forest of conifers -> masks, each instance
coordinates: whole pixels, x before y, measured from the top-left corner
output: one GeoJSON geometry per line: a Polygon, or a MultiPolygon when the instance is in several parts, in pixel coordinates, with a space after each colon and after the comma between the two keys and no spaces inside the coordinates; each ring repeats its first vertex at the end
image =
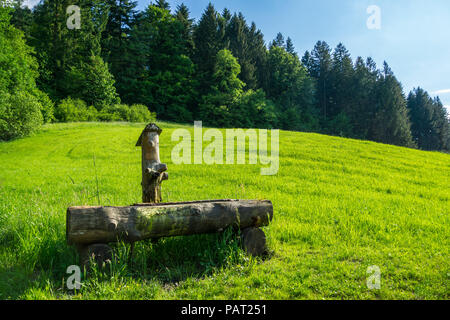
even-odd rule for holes
{"type": "Polygon", "coordinates": [[[158,119],[182,123],[202,120],[205,125],[217,127],[271,128],[322,133],[429,150],[450,150],[450,127],[447,113],[438,97],[431,97],[424,89],[416,88],[406,96],[400,83],[386,62],[379,69],[370,57],[353,59],[342,43],[332,50],[326,42],[318,41],[312,49],[301,55],[295,49],[292,40],[279,33],[275,39],[267,43],[255,23],[249,23],[241,13],[233,13],[226,9],[219,13],[210,3],[198,21],[191,18],[188,8],[183,4],[171,9],[166,0],[157,0],[142,11],[137,11],[137,2],[126,0],[43,0],[31,9],[24,7],[22,0],[0,1],[0,140],[10,140],[30,133],[43,123],[71,121],[148,121],[156,114],[158,119]],[[68,28],[69,15],[66,8],[76,4],[81,10],[81,28],[68,28]]]}

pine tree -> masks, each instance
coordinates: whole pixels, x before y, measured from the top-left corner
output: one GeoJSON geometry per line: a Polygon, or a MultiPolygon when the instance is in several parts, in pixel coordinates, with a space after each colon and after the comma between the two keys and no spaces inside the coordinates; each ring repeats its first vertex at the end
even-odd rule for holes
{"type": "Polygon", "coordinates": [[[439,98],[432,99],[427,92],[419,87],[410,92],[408,96],[408,102],[407,104],[411,121],[411,129],[414,140],[420,149],[427,150],[448,150],[449,128],[447,113],[439,98]]]}
{"type": "Polygon", "coordinates": [[[229,21],[226,32],[225,37],[228,44],[228,48],[237,59],[241,67],[240,79],[247,84],[247,88],[252,89],[256,88],[257,82],[255,71],[256,71],[255,62],[251,54],[249,43],[250,30],[241,12],[239,15],[235,14],[232,17],[229,21]]]}
{"type": "Polygon", "coordinates": [[[317,90],[316,91],[315,100],[317,104],[317,109],[319,109],[321,114],[322,126],[325,126],[329,116],[329,110],[331,102],[330,96],[332,89],[331,71],[332,63],[331,50],[327,43],[323,41],[318,41],[311,53],[306,52],[302,60],[308,69],[309,74],[315,81],[317,90]]]}
{"type": "Polygon", "coordinates": [[[290,130],[312,130],[317,129],[317,116],[314,110],[313,101],[314,84],[311,78],[308,76],[307,71],[301,63],[298,57],[287,52],[284,48],[276,46],[272,46],[269,51],[268,56],[268,68],[269,80],[265,89],[268,98],[275,102],[277,109],[278,124],[280,128],[290,130]]]}
{"type": "Polygon", "coordinates": [[[376,104],[376,87],[379,74],[373,61],[369,57],[367,63],[360,57],[358,57],[355,62],[353,79],[351,86],[353,97],[352,109],[348,111],[348,115],[351,121],[353,132],[353,138],[367,139],[368,137],[369,124],[374,117],[375,112],[374,107],[376,104]]]}
{"type": "Polygon", "coordinates": [[[176,19],[182,23],[184,28],[183,29],[183,37],[182,41],[186,44],[186,51],[189,57],[192,58],[194,50],[193,31],[193,27],[194,19],[190,18],[190,13],[188,7],[182,3],[182,4],[178,5],[175,14],[176,19]]]}
{"type": "MultiPolygon", "coordinates": [[[[249,55],[254,62],[256,82],[255,87],[258,88],[262,88],[266,86],[268,81],[267,64],[267,55],[268,53],[264,37],[261,30],[257,29],[256,24],[253,22],[250,27],[248,34],[248,45],[249,55]]],[[[251,84],[247,86],[251,89],[251,84]]]]}
{"type": "Polygon", "coordinates": [[[375,114],[370,125],[369,139],[374,141],[402,146],[411,147],[415,145],[412,139],[411,128],[406,102],[401,85],[386,62],[384,63],[383,73],[377,83],[377,102],[375,108],[375,114]]]}
{"type": "Polygon", "coordinates": [[[286,51],[291,54],[296,55],[295,48],[293,44],[292,39],[289,37],[288,36],[286,43],[286,51]]]}
{"type": "Polygon", "coordinates": [[[155,5],[150,5],[140,17],[131,33],[131,57],[127,74],[128,91],[124,98],[127,103],[141,103],[152,107],[152,111],[156,111],[160,119],[185,122],[191,121],[196,98],[194,74],[194,66],[189,56],[189,40],[185,36],[185,24],[167,10],[155,5]]]}
{"type": "Polygon", "coordinates": [[[137,1],[123,0],[107,0],[108,10],[108,18],[105,29],[102,33],[102,58],[108,63],[111,72],[116,80],[116,88],[120,95],[123,95],[127,89],[126,79],[124,76],[124,70],[127,68],[130,54],[130,43],[129,41],[131,29],[133,26],[134,20],[137,13],[135,9],[137,5],[137,1]]]}
{"type": "Polygon", "coordinates": [[[435,109],[434,115],[434,125],[438,134],[439,138],[439,150],[450,151],[450,116],[448,112],[442,103],[439,97],[437,97],[433,100],[435,109]]]}
{"type": "Polygon", "coordinates": [[[155,6],[164,10],[170,11],[170,4],[165,0],[156,0],[155,6]]]}
{"type": "Polygon", "coordinates": [[[271,47],[275,46],[281,48],[285,48],[285,40],[283,34],[279,32],[274,40],[272,41],[271,46],[271,47]]]}
{"type": "Polygon", "coordinates": [[[229,9],[228,8],[224,8],[223,13],[222,11],[222,16],[225,20],[227,23],[231,20],[232,16],[232,15],[229,9]]]}
{"type": "Polygon", "coordinates": [[[28,44],[30,39],[30,32],[33,21],[33,16],[32,12],[28,7],[24,5],[25,0],[13,0],[13,6],[14,10],[12,10],[11,15],[11,24],[15,27],[23,32],[28,44]]]}
{"type": "Polygon", "coordinates": [[[31,43],[36,50],[40,64],[38,84],[40,88],[51,96],[52,100],[58,101],[76,93],[78,86],[73,84],[69,79],[69,73],[74,68],[80,68],[83,63],[93,63],[92,56],[101,56],[101,35],[107,22],[107,5],[101,0],[80,0],[78,4],[81,9],[83,20],[80,30],[67,28],[66,23],[67,17],[66,8],[73,3],[69,0],[44,0],[33,9],[35,20],[31,31],[32,37],[31,43]]]}
{"type": "Polygon", "coordinates": [[[354,94],[352,84],[354,75],[353,64],[352,60],[348,51],[342,43],[339,43],[333,53],[332,63],[330,73],[330,78],[331,86],[329,94],[331,102],[328,105],[327,112],[328,120],[326,124],[327,127],[326,132],[333,134],[349,137],[353,137],[353,132],[351,120],[349,115],[354,108],[354,94]]]}
{"type": "Polygon", "coordinates": [[[199,81],[199,86],[198,90],[201,95],[206,94],[210,88],[210,84],[213,79],[214,67],[215,67],[217,54],[222,48],[223,40],[219,31],[219,16],[211,2],[202,15],[202,16],[198,23],[195,27],[193,36],[195,45],[195,52],[193,58],[193,60],[197,67],[197,78],[199,81]]]}

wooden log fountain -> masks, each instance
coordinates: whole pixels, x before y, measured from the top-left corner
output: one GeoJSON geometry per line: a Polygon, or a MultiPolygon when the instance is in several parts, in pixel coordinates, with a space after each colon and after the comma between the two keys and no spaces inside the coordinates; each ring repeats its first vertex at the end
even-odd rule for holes
{"type": "Polygon", "coordinates": [[[267,200],[213,200],[170,203],[161,203],[161,182],[168,179],[166,164],[161,163],[159,155],[159,137],[162,131],[156,124],[148,124],[142,133],[136,145],[142,147],[142,197],[143,203],[130,206],[117,207],[109,206],[87,206],[71,207],[67,209],[66,224],[66,236],[68,244],[76,246],[79,253],[82,265],[87,265],[92,256],[99,265],[112,257],[112,251],[108,244],[117,241],[123,241],[131,243],[133,249],[134,242],[149,239],[155,240],[164,237],[182,236],[221,232],[230,227],[241,231],[242,245],[247,252],[255,256],[262,255],[266,250],[266,239],[264,233],[260,228],[269,224],[273,217],[273,207],[271,202],[267,200]]]}

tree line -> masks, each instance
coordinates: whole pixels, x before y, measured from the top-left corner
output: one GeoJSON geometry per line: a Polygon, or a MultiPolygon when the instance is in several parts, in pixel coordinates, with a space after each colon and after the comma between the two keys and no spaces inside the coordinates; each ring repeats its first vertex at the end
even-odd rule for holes
{"type": "MultiPolygon", "coordinates": [[[[350,54],[342,43],[332,50],[326,42],[318,41],[315,46],[300,57],[291,40],[280,33],[267,44],[262,33],[253,22],[248,23],[242,13],[233,13],[226,9],[219,13],[210,3],[198,21],[191,18],[188,7],[182,4],[172,10],[166,0],[157,0],[142,11],[136,10],[137,2],[129,0],[43,0],[31,10],[22,6],[23,0],[15,0],[13,9],[8,12],[10,21],[8,28],[17,30],[17,41],[23,40],[23,58],[31,65],[17,81],[25,80],[32,87],[44,121],[64,120],[55,110],[69,98],[94,109],[99,114],[115,105],[145,105],[162,120],[186,123],[201,119],[206,125],[219,127],[272,128],[323,133],[430,150],[450,150],[449,118],[439,98],[433,98],[421,88],[415,89],[405,98],[402,86],[387,63],[380,70],[371,58],[358,57],[353,61],[350,54]],[[81,8],[81,28],[77,30],[67,28],[67,7],[74,4],[81,8]]],[[[9,73],[0,67],[0,72],[9,73]]]]}

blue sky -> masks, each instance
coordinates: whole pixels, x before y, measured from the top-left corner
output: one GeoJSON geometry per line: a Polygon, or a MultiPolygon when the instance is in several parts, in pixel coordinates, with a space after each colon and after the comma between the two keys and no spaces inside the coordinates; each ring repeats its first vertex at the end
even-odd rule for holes
{"type": "MultiPolygon", "coordinates": [[[[341,41],[355,58],[359,56],[372,56],[380,67],[385,59],[402,83],[406,94],[415,87],[420,86],[434,96],[438,95],[450,111],[450,0],[444,0],[246,0],[210,0],[220,12],[226,7],[233,11],[241,11],[250,24],[253,20],[265,36],[266,43],[272,40],[281,31],[285,37],[290,36],[301,57],[305,50],[311,50],[318,40],[324,40],[333,48],[341,41]],[[378,31],[368,29],[366,23],[370,15],[366,9],[372,5],[377,5],[381,10],[381,27],[378,31]]],[[[183,2],[189,7],[193,18],[198,19],[208,4],[209,0],[168,0],[172,8],[183,2]]],[[[144,9],[152,0],[138,0],[139,9],[144,9]]]]}

